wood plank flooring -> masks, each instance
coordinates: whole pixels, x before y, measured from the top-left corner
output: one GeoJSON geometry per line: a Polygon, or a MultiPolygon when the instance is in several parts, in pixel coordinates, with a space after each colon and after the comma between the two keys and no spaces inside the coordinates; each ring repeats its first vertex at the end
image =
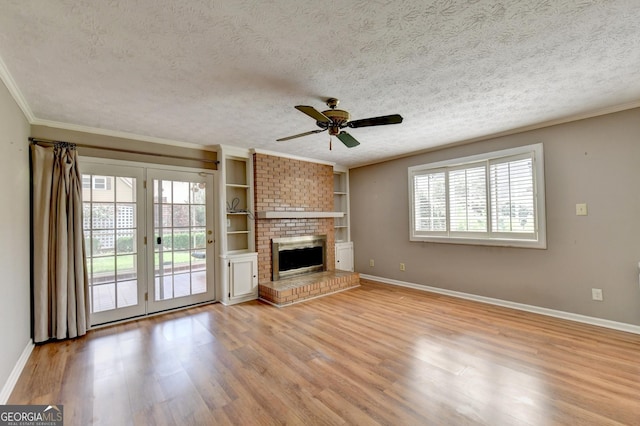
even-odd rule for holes
{"type": "Polygon", "coordinates": [[[233,306],[215,304],[93,331],[81,339],[36,346],[10,399],[11,404],[64,404],[65,425],[212,425],[217,424],[384,425],[617,425],[640,425],[640,336],[518,311],[363,280],[359,288],[280,309],[256,301],[233,306]]]}

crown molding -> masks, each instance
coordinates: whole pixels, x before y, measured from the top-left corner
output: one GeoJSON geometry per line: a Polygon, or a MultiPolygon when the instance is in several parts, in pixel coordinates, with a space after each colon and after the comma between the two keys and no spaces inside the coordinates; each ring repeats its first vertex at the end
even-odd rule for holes
{"type": "Polygon", "coordinates": [[[36,119],[32,111],[23,95],[9,71],[1,57],[0,58],[0,78],[3,82],[7,88],[7,89],[25,116],[27,120],[30,124],[36,119]]]}
{"type": "Polygon", "coordinates": [[[133,133],[111,130],[54,121],[35,118],[30,124],[67,130],[94,134],[111,137],[127,139],[166,145],[200,150],[211,151],[216,151],[215,147],[208,146],[187,142],[173,140],[149,136],[144,136],[133,133]]]}

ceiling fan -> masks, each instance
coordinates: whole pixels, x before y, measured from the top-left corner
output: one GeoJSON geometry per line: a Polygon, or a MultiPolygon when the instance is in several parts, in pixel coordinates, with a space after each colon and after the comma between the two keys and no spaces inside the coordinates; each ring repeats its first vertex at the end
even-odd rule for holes
{"type": "MultiPolygon", "coordinates": [[[[325,102],[330,109],[320,112],[311,106],[299,105],[294,107],[307,115],[316,120],[316,124],[320,129],[294,135],[278,139],[276,141],[285,141],[296,138],[326,131],[328,130],[329,136],[335,136],[350,149],[361,144],[356,139],[347,132],[341,129],[348,127],[355,128],[394,124],[400,124],[404,119],[398,114],[370,118],[350,121],[350,115],[347,111],[336,109],[340,101],[335,98],[330,98],[325,102]]],[[[331,139],[330,141],[330,150],[331,148],[331,139]]]]}

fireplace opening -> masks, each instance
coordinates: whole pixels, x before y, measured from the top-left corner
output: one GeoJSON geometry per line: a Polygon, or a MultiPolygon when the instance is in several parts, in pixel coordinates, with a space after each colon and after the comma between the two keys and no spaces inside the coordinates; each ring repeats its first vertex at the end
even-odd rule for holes
{"type": "Polygon", "coordinates": [[[287,277],[326,270],[326,236],[322,235],[315,235],[311,236],[307,236],[272,239],[272,280],[275,281],[287,277]]]}

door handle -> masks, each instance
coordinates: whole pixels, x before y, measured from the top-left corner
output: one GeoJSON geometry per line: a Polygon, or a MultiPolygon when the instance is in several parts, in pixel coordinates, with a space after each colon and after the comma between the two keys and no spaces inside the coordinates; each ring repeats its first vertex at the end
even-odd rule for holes
{"type": "Polygon", "coordinates": [[[162,242],[162,238],[161,237],[157,237],[156,240],[156,242],[159,246],[162,242]]]}

